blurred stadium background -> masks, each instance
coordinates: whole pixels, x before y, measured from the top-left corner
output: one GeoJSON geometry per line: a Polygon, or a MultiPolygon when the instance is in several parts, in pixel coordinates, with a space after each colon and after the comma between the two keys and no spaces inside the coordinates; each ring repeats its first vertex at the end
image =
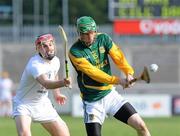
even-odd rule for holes
{"type": "MultiPolygon", "coordinates": [[[[144,66],[148,66],[153,63],[159,64],[159,71],[155,73],[150,73],[152,79],[150,84],[146,84],[142,82],[137,83],[133,88],[124,90],[119,85],[117,90],[131,101],[143,117],[167,117],[180,114],[180,49],[179,45],[180,39],[180,0],[103,0],[99,1],[89,0],[86,2],[79,0],[50,0],[0,0],[0,71],[8,71],[17,86],[24,68],[30,56],[35,52],[34,41],[36,36],[43,33],[51,33],[56,37],[57,53],[61,60],[61,69],[59,73],[62,79],[64,75],[64,58],[62,40],[57,32],[57,28],[59,24],[64,27],[68,37],[70,47],[77,37],[75,22],[77,18],[83,15],[92,16],[96,21],[99,28],[98,31],[108,33],[112,38],[122,49],[131,65],[134,67],[136,76],[140,74],[144,66]]],[[[73,81],[73,89],[69,90],[62,87],[62,92],[66,94],[69,99],[66,105],[60,107],[56,105],[57,109],[60,113],[69,114],[76,116],[81,116],[82,114],[79,92],[76,81],[76,75],[74,70],[70,64],[70,70],[73,81]]],[[[113,65],[112,67],[114,75],[115,74],[123,76],[113,65]]]]}

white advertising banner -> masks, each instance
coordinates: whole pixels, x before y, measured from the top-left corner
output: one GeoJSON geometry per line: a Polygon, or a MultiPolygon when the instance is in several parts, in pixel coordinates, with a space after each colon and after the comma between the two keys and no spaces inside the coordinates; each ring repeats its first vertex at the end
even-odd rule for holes
{"type": "MultiPolygon", "coordinates": [[[[140,115],[144,117],[166,117],[171,116],[171,95],[161,94],[128,94],[122,96],[129,101],[135,108],[140,115]]],[[[82,117],[83,115],[83,105],[80,97],[79,94],[74,94],[72,98],[72,116],[77,117],[82,117]]]]}
{"type": "Polygon", "coordinates": [[[82,117],[83,115],[83,104],[79,94],[74,94],[72,97],[72,116],[75,117],[82,117]]]}
{"type": "Polygon", "coordinates": [[[135,108],[141,116],[146,117],[164,117],[171,116],[171,95],[161,94],[142,94],[144,95],[139,94],[135,95],[125,95],[124,98],[126,98],[135,108]]]}

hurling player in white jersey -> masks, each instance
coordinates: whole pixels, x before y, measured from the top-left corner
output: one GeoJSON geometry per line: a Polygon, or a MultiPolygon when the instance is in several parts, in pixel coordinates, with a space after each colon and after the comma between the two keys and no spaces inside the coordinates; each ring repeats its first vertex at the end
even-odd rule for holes
{"type": "Polygon", "coordinates": [[[58,72],[60,65],[59,59],[56,55],[56,48],[54,38],[51,34],[45,34],[38,36],[35,42],[36,49],[38,53],[31,57],[24,70],[16,95],[13,99],[13,116],[15,120],[16,124],[17,131],[19,136],[31,136],[31,121],[42,123],[40,124],[53,136],[70,136],[68,128],[66,124],[59,116],[55,109],[54,109],[50,100],[48,97],[48,90],[52,91],[55,99],[59,104],[65,104],[66,98],[62,93],[61,95],[59,88],[62,87],[68,87],[71,83],[70,79],[66,79],[60,80],[58,78],[58,72]]]}

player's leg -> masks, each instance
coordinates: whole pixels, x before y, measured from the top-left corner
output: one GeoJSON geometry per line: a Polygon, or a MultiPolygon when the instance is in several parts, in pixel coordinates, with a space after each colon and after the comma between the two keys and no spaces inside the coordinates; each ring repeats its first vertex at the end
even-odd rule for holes
{"type": "Polygon", "coordinates": [[[84,115],[84,121],[86,129],[87,135],[88,136],[101,136],[101,128],[103,123],[105,119],[106,114],[106,110],[104,108],[104,99],[99,100],[94,102],[91,102],[83,101],[84,115]]]}
{"type": "Polygon", "coordinates": [[[12,113],[12,104],[11,99],[7,99],[5,102],[6,109],[5,110],[5,116],[10,117],[12,113]]]}
{"type": "Polygon", "coordinates": [[[29,116],[16,116],[15,118],[17,133],[18,131],[18,136],[31,136],[31,128],[30,130],[31,124],[31,117],[29,116]]]}
{"type": "Polygon", "coordinates": [[[130,117],[129,117],[128,121],[128,125],[130,125],[132,127],[136,129],[139,136],[151,136],[149,131],[145,123],[139,115],[137,112],[136,114],[134,114],[130,117]]]}
{"type": "Polygon", "coordinates": [[[68,128],[66,124],[59,116],[57,112],[53,106],[52,105],[51,101],[48,99],[47,99],[42,102],[44,103],[40,103],[34,108],[32,109],[36,109],[36,110],[32,110],[34,111],[34,116],[34,120],[37,121],[41,122],[42,126],[53,136],[68,136],[70,135],[69,132],[68,128]],[[36,116],[36,115],[37,107],[38,109],[38,116],[36,116]]]}
{"type": "Polygon", "coordinates": [[[3,114],[2,113],[2,103],[0,99],[0,118],[3,114]]]}
{"type": "Polygon", "coordinates": [[[11,99],[8,103],[8,111],[7,112],[8,116],[11,116],[12,114],[12,101],[11,99]]]}
{"type": "Polygon", "coordinates": [[[62,119],[58,117],[57,120],[45,123],[41,123],[44,128],[52,135],[50,136],[70,136],[70,134],[68,128],[66,124],[62,119]]]}
{"type": "Polygon", "coordinates": [[[1,105],[0,110],[1,108],[0,116],[4,117],[6,112],[7,107],[6,106],[3,100],[1,103],[1,105]]]}
{"type": "Polygon", "coordinates": [[[135,129],[136,129],[136,130],[138,134],[138,136],[150,136],[150,134],[144,122],[140,116],[138,114],[131,104],[127,102],[128,103],[126,103],[118,110],[114,116],[117,119],[129,125],[135,129]]]}
{"type": "Polygon", "coordinates": [[[87,136],[101,136],[101,125],[98,123],[85,123],[86,128],[87,136]]]}

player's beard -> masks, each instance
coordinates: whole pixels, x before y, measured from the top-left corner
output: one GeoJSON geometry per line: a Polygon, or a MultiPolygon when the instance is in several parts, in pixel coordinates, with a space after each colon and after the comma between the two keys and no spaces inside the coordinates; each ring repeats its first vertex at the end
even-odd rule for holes
{"type": "Polygon", "coordinates": [[[80,40],[86,47],[90,47],[95,41],[96,39],[96,35],[92,40],[87,42],[81,39],[80,40]]]}
{"type": "Polygon", "coordinates": [[[47,52],[44,50],[42,54],[42,52],[39,52],[40,56],[45,59],[48,60],[52,60],[55,56],[56,55],[55,51],[51,51],[47,52]]]}
{"type": "Polygon", "coordinates": [[[45,59],[50,60],[51,60],[55,57],[55,53],[54,52],[52,53],[47,53],[47,55],[45,59]]]}

